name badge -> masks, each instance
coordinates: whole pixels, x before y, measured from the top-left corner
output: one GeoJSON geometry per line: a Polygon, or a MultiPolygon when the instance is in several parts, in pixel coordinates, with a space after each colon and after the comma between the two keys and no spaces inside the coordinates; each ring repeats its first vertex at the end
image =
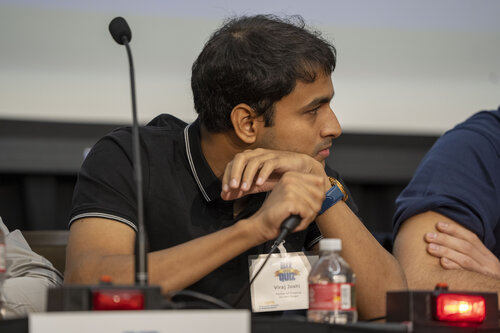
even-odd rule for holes
{"type": "MultiPolygon", "coordinates": [[[[253,312],[260,312],[308,309],[308,276],[311,269],[311,264],[307,256],[302,252],[287,253],[281,243],[280,248],[281,253],[271,255],[268,261],[251,286],[251,294],[252,308],[253,312]]],[[[266,259],[267,254],[262,254],[255,258],[250,258],[250,263],[249,270],[251,279],[260,268],[266,259]]],[[[310,256],[312,260],[317,259],[317,256],[310,256]]]]}

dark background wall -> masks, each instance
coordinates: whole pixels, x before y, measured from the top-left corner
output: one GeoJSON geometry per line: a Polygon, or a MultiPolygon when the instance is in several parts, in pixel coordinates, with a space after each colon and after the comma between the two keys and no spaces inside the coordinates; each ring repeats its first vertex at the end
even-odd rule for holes
{"type": "MultiPolygon", "coordinates": [[[[92,146],[98,139],[120,125],[116,124],[93,124],[4,120],[0,120],[0,215],[10,229],[34,230],[66,229],[76,175],[83,160],[85,150],[92,146]]],[[[410,180],[413,173],[421,159],[437,138],[436,136],[407,136],[401,135],[344,133],[339,139],[335,140],[331,155],[327,161],[330,166],[339,171],[347,184],[359,208],[359,213],[371,233],[386,235],[391,232],[391,221],[394,210],[394,200],[410,180]]]]}

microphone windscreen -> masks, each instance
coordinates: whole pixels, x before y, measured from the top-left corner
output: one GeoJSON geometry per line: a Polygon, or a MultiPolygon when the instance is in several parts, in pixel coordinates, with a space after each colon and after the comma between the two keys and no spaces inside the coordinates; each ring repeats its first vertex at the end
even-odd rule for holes
{"type": "Polygon", "coordinates": [[[124,18],[120,17],[116,17],[110,22],[109,26],[109,30],[113,38],[118,44],[123,45],[124,43],[123,37],[126,37],[128,42],[132,41],[131,40],[132,34],[130,29],[129,26],[124,18]]]}

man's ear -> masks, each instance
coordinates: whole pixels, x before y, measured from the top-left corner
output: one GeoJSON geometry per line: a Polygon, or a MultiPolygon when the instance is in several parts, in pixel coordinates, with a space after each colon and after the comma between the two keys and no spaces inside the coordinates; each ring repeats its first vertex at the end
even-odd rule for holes
{"type": "Polygon", "coordinates": [[[255,113],[254,109],[247,104],[241,103],[234,107],[231,113],[231,121],[233,125],[235,133],[242,141],[248,144],[253,144],[257,137],[258,122],[258,118],[255,113]]]}

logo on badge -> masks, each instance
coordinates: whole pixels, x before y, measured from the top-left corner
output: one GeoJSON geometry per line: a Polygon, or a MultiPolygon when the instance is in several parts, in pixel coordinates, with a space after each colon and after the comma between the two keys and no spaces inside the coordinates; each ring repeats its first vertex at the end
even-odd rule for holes
{"type": "Polygon", "coordinates": [[[295,276],[300,275],[300,271],[292,267],[292,266],[291,262],[281,262],[280,265],[280,269],[276,271],[274,275],[280,279],[278,280],[282,282],[289,281],[293,281],[295,280],[295,276]]]}

